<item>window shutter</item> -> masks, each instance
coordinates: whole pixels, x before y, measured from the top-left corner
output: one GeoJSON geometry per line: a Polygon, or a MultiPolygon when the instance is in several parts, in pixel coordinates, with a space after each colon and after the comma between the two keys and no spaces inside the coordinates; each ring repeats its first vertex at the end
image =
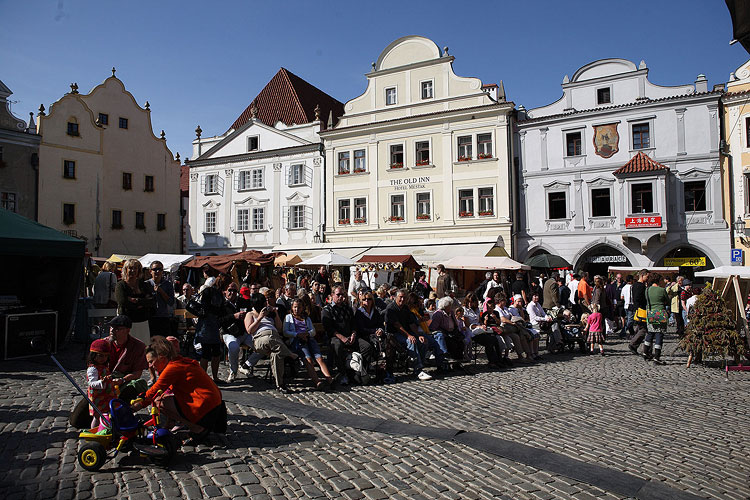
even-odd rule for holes
{"type": "Polygon", "coordinates": [[[205,194],[206,190],[206,175],[204,174],[205,175],[201,175],[200,182],[200,192],[203,194],[205,194]]]}
{"type": "Polygon", "coordinates": [[[286,182],[287,186],[291,186],[292,182],[292,169],[290,165],[286,165],[284,168],[285,170],[285,174],[286,182]]]}
{"type": "Polygon", "coordinates": [[[304,184],[309,187],[312,188],[312,183],[313,171],[312,167],[306,166],[304,166],[304,171],[303,169],[304,175],[304,184]]]}
{"type": "Polygon", "coordinates": [[[239,191],[240,183],[240,179],[244,173],[241,171],[232,174],[234,190],[239,191]]]}
{"type": "Polygon", "coordinates": [[[285,205],[282,209],[283,221],[283,226],[282,224],[283,229],[289,229],[290,225],[290,211],[291,211],[290,207],[286,206],[285,205]]]}
{"type": "Polygon", "coordinates": [[[304,209],[304,217],[305,215],[304,225],[307,230],[312,230],[313,228],[313,216],[312,207],[305,206],[304,209]]]}
{"type": "Polygon", "coordinates": [[[223,195],[224,189],[224,180],[220,174],[216,174],[217,186],[217,193],[221,195],[223,195]]]}

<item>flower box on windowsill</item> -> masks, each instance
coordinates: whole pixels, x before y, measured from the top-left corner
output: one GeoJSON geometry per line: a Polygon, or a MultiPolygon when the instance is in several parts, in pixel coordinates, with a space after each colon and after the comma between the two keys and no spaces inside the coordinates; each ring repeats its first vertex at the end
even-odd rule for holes
{"type": "Polygon", "coordinates": [[[348,175],[350,172],[351,171],[338,169],[338,175],[348,175]]]}
{"type": "Polygon", "coordinates": [[[478,159],[489,159],[493,158],[492,154],[486,153],[481,153],[478,155],[478,159]]]}
{"type": "Polygon", "coordinates": [[[391,165],[390,163],[390,168],[393,169],[399,169],[403,168],[403,163],[392,163],[391,165]]]}
{"type": "Polygon", "coordinates": [[[474,215],[474,213],[472,212],[465,212],[461,211],[463,212],[459,212],[459,217],[473,217],[474,215]]]}
{"type": "Polygon", "coordinates": [[[359,168],[355,168],[354,171],[354,173],[365,173],[366,171],[366,169],[359,168]]]}
{"type": "Polygon", "coordinates": [[[354,224],[366,224],[367,222],[368,221],[364,218],[355,218],[354,220],[354,224]]]}
{"type": "Polygon", "coordinates": [[[414,164],[417,166],[426,166],[430,164],[429,160],[420,160],[422,161],[418,161],[414,164]]]}
{"type": "Polygon", "coordinates": [[[339,219],[338,222],[339,225],[346,225],[350,223],[350,219],[346,218],[348,219],[339,219]]]}
{"type": "Polygon", "coordinates": [[[466,162],[471,160],[473,158],[470,156],[459,156],[458,159],[459,162],[466,162]]]}
{"type": "Polygon", "coordinates": [[[417,220],[430,220],[430,215],[426,214],[421,214],[416,216],[417,220]]]}
{"type": "Polygon", "coordinates": [[[494,211],[480,211],[479,214],[479,216],[492,216],[494,215],[494,211]]]}
{"type": "Polygon", "coordinates": [[[389,219],[390,222],[403,222],[404,220],[404,218],[403,217],[395,216],[391,216],[389,219]]]}

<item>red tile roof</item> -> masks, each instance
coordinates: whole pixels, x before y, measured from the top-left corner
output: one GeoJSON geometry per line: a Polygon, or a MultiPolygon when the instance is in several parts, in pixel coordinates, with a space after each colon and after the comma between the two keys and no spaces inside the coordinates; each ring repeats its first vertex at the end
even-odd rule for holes
{"type": "Polygon", "coordinates": [[[613,172],[614,175],[638,173],[661,171],[665,170],[669,171],[668,167],[655,161],[642,151],[640,151],[629,161],[621,167],[613,172]]]}
{"type": "Polygon", "coordinates": [[[266,125],[273,126],[279,121],[287,125],[308,123],[315,120],[315,107],[320,105],[320,118],[325,129],[331,111],[333,111],[334,123],[344,113],[343,104],[334,98],[282,67],[230,127],[236,130],[250,120],[252,106],[257,107],[257,118],[266,125]]]}
{"type": "Polygon", "coordinates": [[[180,190],[182,194],[186,195],[189,191],[189,178],[190,180],[189,165],[181,165],[180,176],[180,190]]]}

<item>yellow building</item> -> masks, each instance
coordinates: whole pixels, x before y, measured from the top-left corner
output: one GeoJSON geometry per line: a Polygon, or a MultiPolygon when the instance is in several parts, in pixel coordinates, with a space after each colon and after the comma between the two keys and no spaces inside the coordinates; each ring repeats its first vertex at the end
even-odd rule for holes
{"type": "Polygon", "coordinates": [[[88,94],[79,94],[77,84],[71,84],[71,91],[51,106],[48,116],[41,107],[37,131],[42,137],[39,153],[39,222],[87,241],[88,249],[95,255],[109,256],[113,253],[140,255],[148,253],[178,253],[180,248],[180,164],[168,149],[163,130],[160,138],[153,134],[149,102],[142,109],[114,73],[88,94]]]}
{"type": "Polygon", "coordinates": [[[727,85],[726,93],[722,97],[722,103],[724,108],[723,121],[723,126],[725,142],[722,158],[722,168],[724,173],[725,211],[734,228],[734,248],[741,248],[747,253],[750,249],[750,240],[742,233],[738,233],[737,229],[742,226],[737,224],[738,219],[750,227],[750,59],[733,72],[727,85]]]}
{"type": "Polygon", "coordinates": [[[511,255],[510,122],[513,103],[506,102],[502,85],[483,85],[479,79],[456,76],[452,67],[454,57],[426,37],[408,36],[392,42],[381,54],[366,77],[367,87],[364,93],[346,103],[344,114],[334,128],[321,133],[326,151],[326,242],[334,249],[349,249],[352,256],[363,254],[411,254],[423,265],[433,265],[457,255],[484,255],[497,244],[511,255]]]}

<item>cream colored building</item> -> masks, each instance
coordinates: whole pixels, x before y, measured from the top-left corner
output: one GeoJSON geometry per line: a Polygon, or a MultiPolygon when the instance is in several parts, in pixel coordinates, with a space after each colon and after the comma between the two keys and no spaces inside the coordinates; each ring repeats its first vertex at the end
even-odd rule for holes
{"type": "Polygon", "coordinates": [[[41,109],[38,121],[38,132],[42,137],[39,153],[39,222],[86,240],[89,251],[94,255],[108,256],[114,253],[141,255],[148,253],[178,253],[180,249],[180,165],[167,146],[163,130],[160,138],[153,134],[150,106],[140,107],[112,70],[114,74],[87,94],[79,94],[76,84],[71,85],[71,91],[52,105],[47,116],[41,109]]]}
{"type": "MultiPolygon", "coordinates": [[[[745,222],[747,230],[750,234],[750,59],[734,72],[730,75],[730,80],[726,86],[726,92],[722,97],[722,103],[724,108],[723,119],[723,125],[725,145],[723,149],[722,164],[725,198],[724,196],[725,213],[734,225],[738,218],[745,222]]],[[[738,234],[734,231],[734,248],[744,249],[745,253],[750,252],[750,240],[743,234],[738,234]]],[[[744,263],[748,262],[747,254],[744,263]]]]}
{"type": "Polygon", "coordinates": [[[408,35],[393,42],[381,53],[368,75],[365,93],[345,103],[344,114],[333,129],[321,132],[326,152],[326,246],[354,257],[363,254],[412,254],[422,265],[434,265],[456,255],[484,255],[498,243],[511,255],[510,123],[513,104],[506,101],[501,85],[483,85],[479,79],[459,77],[452,70],[453,57],[428,38],[408,35]]]}

